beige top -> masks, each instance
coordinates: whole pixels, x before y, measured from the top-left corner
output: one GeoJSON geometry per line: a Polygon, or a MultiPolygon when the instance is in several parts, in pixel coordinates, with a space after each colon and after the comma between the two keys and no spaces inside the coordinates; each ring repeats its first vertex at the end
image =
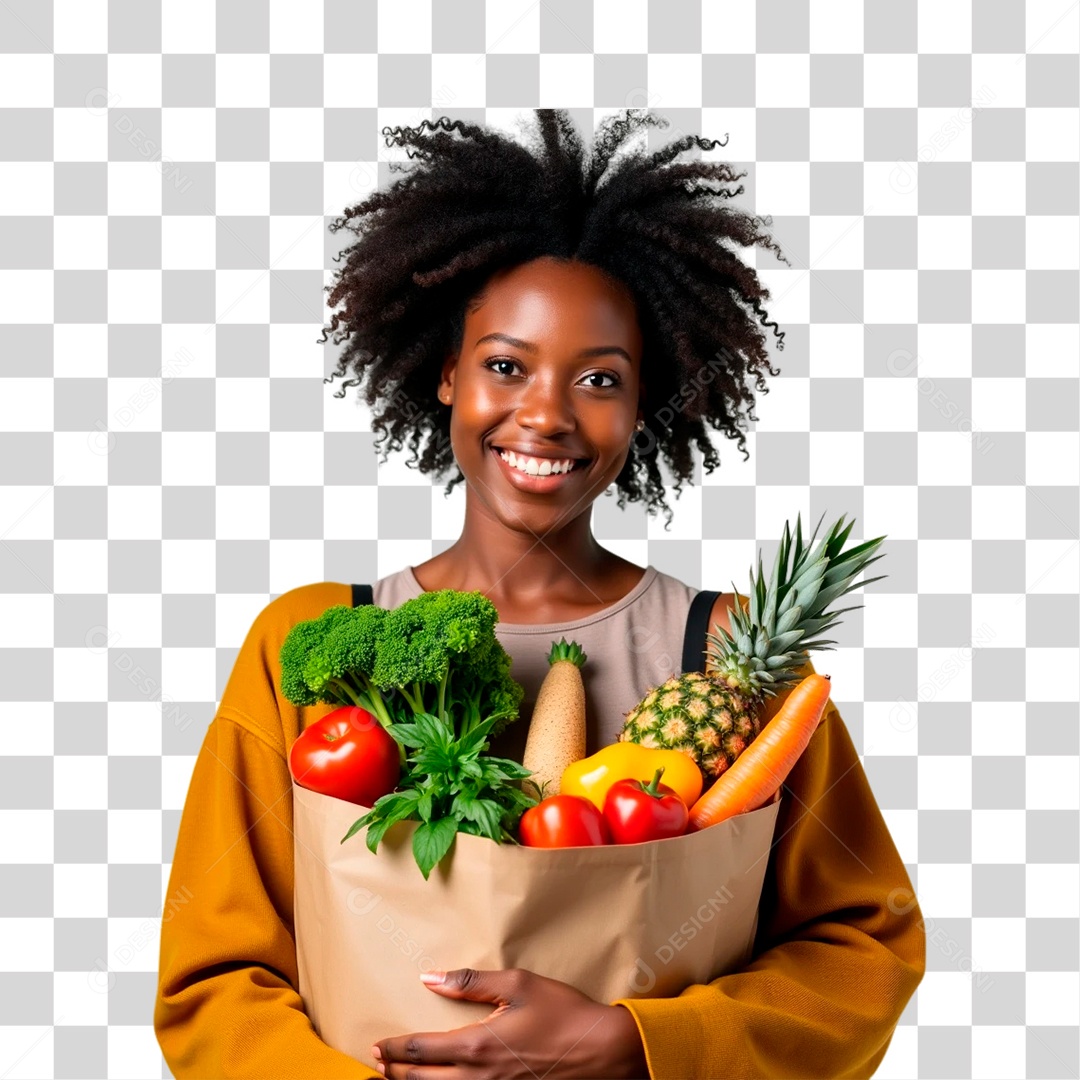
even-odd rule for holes
{"type": "MultiPolygon", "coordinates": [[[[588,657],[582,669],[587,715],[587,755],[617,740],[626,713],[652,688],[674,674],[681,673],[683,642],[688,611],[698,590],[650,566],[636,587],[619,601],[587,617],[560,623],[534,624],[497,623],[495,634],[512,659],[512,675],[525,689],[518,722],[512,723],[492,744],[490,753],[522,761],[528,725],[539,689],[548,668],[547,658],[552,642],[564,638],[578,642],[588,657]]],[[[390,609],[425,592],[410,566],[373,583],[373,603],[390,609]]]]}

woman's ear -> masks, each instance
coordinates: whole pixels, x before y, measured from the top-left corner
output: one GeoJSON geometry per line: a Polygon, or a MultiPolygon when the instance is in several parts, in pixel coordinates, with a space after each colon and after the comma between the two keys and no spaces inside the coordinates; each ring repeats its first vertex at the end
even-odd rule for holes
{"type": "Polygon", "coordinates": [[[438,389],[438,399],[444,404],[448,405],[452,403],[454,377],[457,361],[457,355],[449,354],[443,364],[438,389]]]}

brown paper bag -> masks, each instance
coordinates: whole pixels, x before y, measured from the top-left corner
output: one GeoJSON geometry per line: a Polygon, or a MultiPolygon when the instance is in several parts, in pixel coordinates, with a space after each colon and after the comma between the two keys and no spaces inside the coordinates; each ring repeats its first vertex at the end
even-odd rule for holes
{"type": "Polygon", "coordinates": [[[301,999],[322,1041],[373,1067],[370,1048],[378,1040],[414,1032],[449,1030],[479,1021],[494,1010],[493,1004],[445,999],[421,983],[419,974],[431,970],[524,968],[567,983],[606,1005],[619,998],[676,996],[688,985],[707,982],[749,963],[756,929],[758,905],[781,800],[692,834],[642,844],[556,849],[528,848],[459,832],[449,854],[424,881],[410,847],[417,822],[398,822],[387,831],[375,855],[366,848],[365,829],[340,842],[365,808],[300,787],[294,780],[295,926],[301,999]]]}

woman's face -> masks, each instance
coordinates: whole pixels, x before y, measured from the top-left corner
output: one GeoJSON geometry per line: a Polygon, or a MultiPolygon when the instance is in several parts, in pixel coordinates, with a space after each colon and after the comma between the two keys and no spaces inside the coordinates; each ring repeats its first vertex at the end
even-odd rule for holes
{"type": "Polygon", "coordinates": [[[624,287],[588,264],[545,257],[496,273],[466,314],[461,353],[446,359],[439,388],[440,400],[452,406],[450,431],[453,453],[474,498],[508,528],[540,534],[566,525],[588,510],[595,498],[615,480],[624,466],[644,395],[641,373],[642,338],[632,297],[624,287]]]}

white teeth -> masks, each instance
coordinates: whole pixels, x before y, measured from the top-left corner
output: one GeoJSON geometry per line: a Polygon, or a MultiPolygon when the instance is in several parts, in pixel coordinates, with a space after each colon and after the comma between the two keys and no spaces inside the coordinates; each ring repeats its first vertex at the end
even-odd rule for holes
{"type": "Polygon", "coordinates": [[[537,476],[543,476],[567,473],[573,469],[575,463],[571,458],[558,461],[544,458],[540,459],[529,457],[520,456],[511,451],[500,451],[500,457],[513,467],[530,475],[537,476]]]}

